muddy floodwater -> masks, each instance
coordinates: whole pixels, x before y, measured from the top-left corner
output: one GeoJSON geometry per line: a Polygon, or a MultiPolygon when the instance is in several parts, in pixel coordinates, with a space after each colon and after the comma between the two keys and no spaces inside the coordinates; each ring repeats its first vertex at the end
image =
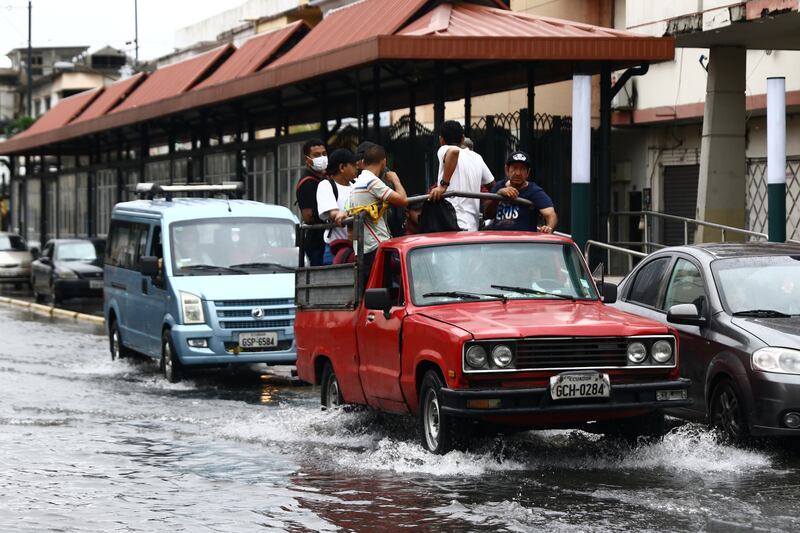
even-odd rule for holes
{"type": "Polygon", "coordinates": [[[472,449],[440,457],[427,454],[417,442],[415,423],[409,419],[378,415],[371,411],[322,413],[318,406],[318,390],[292,381],[284,368],[274,376],[259,369],[198,373],[179,385],[166,384],[153,362],[138,360],[110,361],[106,340],[96,328],[70,322],[46,320],[8,308],[0,308],[0,531],[170,531],[450,531],[800,531],[800,447],[791,442],[745,450],[720,444],[704,426],[679,424],[661,441],[635,445],[574,431],[531,432],[476,442],[472,449]]]}

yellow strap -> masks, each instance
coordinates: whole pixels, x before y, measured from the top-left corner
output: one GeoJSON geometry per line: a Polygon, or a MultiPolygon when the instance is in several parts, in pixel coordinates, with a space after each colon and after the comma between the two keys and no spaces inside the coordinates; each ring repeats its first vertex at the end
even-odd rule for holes
{"type": "Polygon", "coordinates": [[[375,224],[380,220],[390,205],[386,202],[381,203],[375,203],[363,206],[356,206],[348,209],[348,214],[353,215],[357,215],[365,211],[375,224]]]}

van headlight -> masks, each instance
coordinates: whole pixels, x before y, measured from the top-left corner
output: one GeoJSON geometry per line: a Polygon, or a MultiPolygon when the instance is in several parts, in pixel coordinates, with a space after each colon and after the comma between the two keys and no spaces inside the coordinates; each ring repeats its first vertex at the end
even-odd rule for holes
{"type": "Polygon", "coordinates": [[[200,324],[205,323],[204,313],[201,299],[196,295],[191,293],[180,291],[181,307],[184,324],[200,324]]]}
{"type": "Polygon", "coordinates": [[[754,369],[769,372],[792,374],[800,374],[800,351],[794,349],[775,347],[765,347],[755,351],[752,355],[752,365],[754,369]]]}

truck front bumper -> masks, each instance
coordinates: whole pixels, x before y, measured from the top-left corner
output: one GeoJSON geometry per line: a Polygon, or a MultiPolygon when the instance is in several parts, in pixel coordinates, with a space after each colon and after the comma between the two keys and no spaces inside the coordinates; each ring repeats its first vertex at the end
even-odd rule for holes
{"type": "Polygon", "coordinates": [[[478,418],[493,416],[542,415],[564,413],[650,410],[689,406],[693,402],[689,399],[657,400],[657,391],[686,391],[687,399],[690,380],[680,379],[640,383],[620,384],[612,384],[609,398],[592,399],[552,400],[549,387],[520,389],[441,389],[441,412],[459,417],[478,418]]]}

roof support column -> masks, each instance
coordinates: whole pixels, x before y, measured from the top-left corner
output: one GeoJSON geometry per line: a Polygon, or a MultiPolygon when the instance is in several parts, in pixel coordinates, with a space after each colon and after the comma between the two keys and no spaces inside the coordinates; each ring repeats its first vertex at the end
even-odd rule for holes
{"type": "Polygon", "coordinates": [[[533,146],[533,141],[534,109],[534,73],[533,64],[527,65],[527,107],[520,111],[520,141],[521,149],[531,153],[533,146]]]}
{"type": "Polygon", "coordinates": [[[465,76],[464,95],[464,135],[469,137],[471,133],[472,100],[471,87],[471,80],[469,75],[465,76]]]}
{"type": "MultiPolygon", "coordinates": [[[[745,105],[746,49],[737,47],[712,47],[710,52],[701,146],[701,155],[697,202],[698,219],[741,228],[745,227],[745,190],[746,186],[745,135],[745,105]]],[[[713,242],[721,240],[721,233],[718,229],[699,227],[695,237],[696,242],[713,242]]],[[[664,183],[664,187],[669,187],[670,183],[664,183]]]]}
{"type": "Polygon", "coordinates": [[[116,147],[117,153],[116,164],[117,162],[116,171],[116,179],[117,183],[116,192],[116,203],[122,202],[122,193],[124,185],[124,178],[122,165],[123,163],[123,151],[124,153],[122,131],[121,129],[116,132],[116,147]]]}
{"type": "Polygon", "coordinates": [[[380,91],[381,89],[380,84],[381,80],[380,75],[380,68],[377,64],[373,66],[373,113],[373,123],[375,143],[382,144],[381,140],[380,119],[380,91]]]}
{"type": "Polygon", "coordinates": [[[320,94],[319,98],[320,104],[320,135],[324,143],[327,143],[329,135],[328,124],[328,115],[327,92],[327,84],[325,80],[320,82],[320,94]]]}
{"type": "MultiPolygon", "coordinates": [[[[46,242],[51,222],[49,218],[48,207],[48,201],[49,181],[48,177],[43,171],[43,166],[41,163],[41,154],[37,156],[39,160],[39,166],[37,174],[39,176],[40,188],[40,200],[39,235],[40,245],[43,247],[46,242]]],[[[33,156],[30,160],[32,169],[35,165],[33,156]]],[[[58,236],[54,232],[53,236],[58,236]]]]}
{"type": "Polygon", "coordinates": [[[582,251],[589,236],[589,218],[591,179],[591,75],[575,74],[573,78],[572,113],[572,152],[571,230],[573,239],[582,251]]]}
{"type": "Polygon", "coordinates": [[[29,229],[28,218],[29,214],[28,203],[28,183],[30,176],[30,156],[26,154],[23,158],[23,163],[25,170],[24,179],[23,177],[22,186],[21,197],[20,201],[22,208],[21,228],[22,234],[27,241],[30,238],[28,234],[29,229]]]}
{"type": "Polygon", "coordinates": [[[205,153],[209,144],[208,131],[208,118],[207,113],[204,109],[200,114],[199,147],[193,145],[193,167],[196,172],[193,176],[189,176],[189,182],[203,182],[205,178],[205,153]]]}
{"type": "Polygon", "coordinates": [[[148,126],[146,123],[141,125],[141,134],[139,156],[138,164],[139,172],[139,182],[145,182],[146,178],[146,160],[149,156],[149,137],[148,126]]]}
{"type": "MultiPolygon", "coordinates": [[[[8,206],[7,221],[1,230],[14,232],[14,220],[18,215],[14,209],[14,200],[13,196],[14,192],[14,183],[17,178],[16,173],[16,156],[11,155],[8,159],[9,178],[7,188],[4,182],[3,189],[3,197],[8,199],[8,206]]],[[[16,199],[17,205],[19,205],[19,199],[16,199]]]]}
{"type": "Polygon", "coordinates": [[[417,121],[416,116],[416,89],[415,85],[411,84],[409,86],[409,136],[412,141],[416,138],[417,121]]]}
{"type": "Polygon", "coordinates": [[[438,136],[445,118],[445,90],[444,85],[446,81],[445,76],[445,70],[444,63],[440,61],[435,63],[434,82],[434,136],[438,136]]]}
{"type": "Polygon", "coordinates": [[[279,189],[278,184],[280,183],[279,174],[279,150],[282,133],[281,131],[283,120],[283,110],[281,101],[282,95],[281,91],[277,89],[275,99],[278,116],[275,131],[273,150],[273,166],[274,194],[272,202],[277,205],[279,197],[279,189]]]}
{"type": "Polygon", "coordinates": [[[607,222],[610,210],[611,180],[611,159],[610,155],[611,147],[611,92],[612,86],[610,65],[604,62],[601,67],[600,80],[600,125],[599,182],[597,187],[599,212],[594,219],[595,227],[592,233],[598,239],[604,242],[608,239],[606,220],[607,222]]]}
{"type": "MultiPolygon", "coordinates": [[[[87,236],[91,237],[95,236],[97,224],[95,218],[95,195],[94,195],[96,180],[96,168],[102,160],[101,151],[96,147],[100,144],[96,142],[91,144],[90,149],[90,167],[87,173],[86,192],[86,210],[84,224],[84,230],[87,236]]],[[[75,215],[77,218],[75,225],[76,228],[80,227],[81,221],[81,214],[75,208],[75,215]]]]}
{"type": "Polygon", "coordinates": [[[768,153],[767,167],[768,181],[768,228],[769,240],[773,242],[785,242],[786,238],[786,123],[785,78],[781,77],[767,78],[767,131],[768,153]]]}
{"type": "Polygon", "coordinates": [[[168,139],[168,158],[169,156],[168,173],[169,183],[174,185],[175,175],[175,148],[176,142],[175,123],[174,119],[171,119],[169,124],[168,139]]]}

